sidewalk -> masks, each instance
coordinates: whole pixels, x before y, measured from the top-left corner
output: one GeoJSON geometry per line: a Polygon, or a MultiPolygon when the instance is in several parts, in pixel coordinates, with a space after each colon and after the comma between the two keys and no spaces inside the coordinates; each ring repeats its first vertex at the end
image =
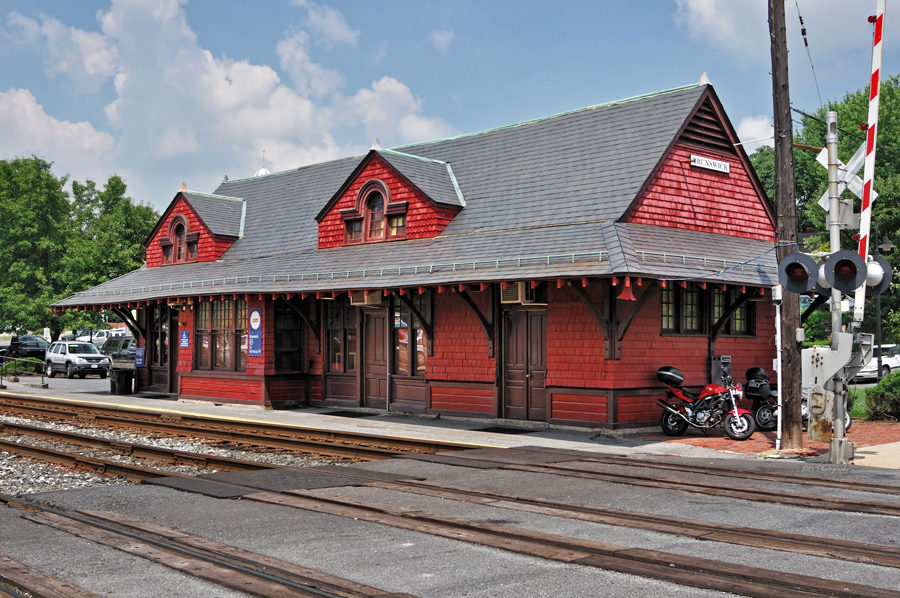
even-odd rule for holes
{"type": "MultiPolygon", "coordinates": [[[[856,419],[847,434],[847,438],[854,443],[856,454],[853,464],[896,469],[900,469],[900,422],[872,422],[856,419]]],[[[689,428],[683,436],[675,438],[668,437],[661,433],[634,434],[632,438],[652,442],[678,443],[738,453],[759,455],[775,450],[776,432],[755,432],[751,438],[740,443],[727,437],[721,429],[710,430],[708,437],[703,435],[701,431],[689,428]]],[[[802,457],[813,457],[823,455],[829,451],[828,443],[807,440],[805,431],[803,437],[803,450],[794,453],[802,457]]]]}

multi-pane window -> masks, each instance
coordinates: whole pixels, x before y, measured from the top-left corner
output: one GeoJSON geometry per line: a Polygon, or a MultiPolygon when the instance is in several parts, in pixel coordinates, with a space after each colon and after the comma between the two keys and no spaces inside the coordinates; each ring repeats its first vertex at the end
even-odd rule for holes
{"type": "Polygon", "coordinates": [[[274,346],[275,373],[298,373],[304,371],[303,347],[304,343],[304,324],[299,314],[289,306],[281,304],[276,306],[275,313],[274,346]]]}
{"type": "MultiPolygon", "coordinates": [[[[740,289],[733,288],[726,292],[718,288],[705,290],[696,285],[688,284],[687,288],[673,287],[662,289],[660,318],[661,332],[671,334],[708,334],[714,324],[722,318],[728,308],[740,295],[740,289]]],[[[752,304],[745,302],[733,313],[719,333],[728,335],[752,335],[752,304]]]]}
{"type": "Polygon", "coordinates": [[[703,332],[703,304],[701,300],[701,289],[690,285],[686,288],[682,289],[681,333],[699,333],[703,332]]]}
{"type": "Polygon", "coordinates": [[[349,373],[357,371],[358,365],[358,309],[349,304],[349,297],[344,297],[325,302],[326,329],[327,333],[326,341],[327,347],[328,371],[335,373],[349,373]]]}
{"type": "Polygon", "coordinates": [[[355,208],[342,210],[345,226],[345,243],[369,243],[406,238],[406,215],[408,202],[391,202],[388,188],[382,181],[372,180],[363,185],[358,194],[355,208]]]}
{"type": "MultiPolygon", "coordinates": [[[[393,337],[395,350],[394,367],[395,375],[422,376],[426,374],[428,348],[428,339],[424,332],[422,325],[405,304],[397,300],[394,309],[394,316],[393,337]]],[[[431,294],[427,292],[422,294],[411,297],[411,302],[419,313],[428,321],[431,317],[431,294]]]]}
{"type": "MultiPolygon", "coordinates": [[[[723,328],[722,333],[728,335],[752,335],[751,322],[752,304],[747,301],[735,310],[723,328]]],[[[714,323],[721,319],[729,305],[738,299],[740,292],[738,288],[733,288],[726,292],[720,289],[714,289],[712,292],[713,310],[712,315],[712,322],[714,323]]]]}
{"type": "Polygon", "coordinates": [[[169,310],[168,306],[158,304],[150,306],[150,324],[148,333],[149,357],[148,361],[151,366],[162,366],[168,364],[168,353],[169,345],[168,328],[169,310]]]}
{"type": "Polygon", "coordinates": [[[162,252],[163,263],[176,263],[196,260],[198,255],[198,247],[199,233],[195,232],[189,234],[186,220],[181,216],[176,216],[170,223],[169,233],[159,241],[162,252]]]}
{"type": "Polygon", "coordinates": [[[196,313],[196,352],[195,369],[205,370],[246,371],[248,347],[248,310],[246,301],[242,299],[235,300],[199,301],[196,313]]]}
{"type": "Polygon", "coordinates": [[[384,236],[384,198],[379,192],[373,192],[368,198],[366,204],[367,208],[368,240],[381,240],[384,236]]]}
{"type": "Polygon", "coordinates": [[[675,286],[661,290],[661,329],[662,333],[679,334],[702,334],[707,332],[704,315],[707,311],[708,306],[705,292],[701,289],[689,284],[684,288],[675,286]]]}

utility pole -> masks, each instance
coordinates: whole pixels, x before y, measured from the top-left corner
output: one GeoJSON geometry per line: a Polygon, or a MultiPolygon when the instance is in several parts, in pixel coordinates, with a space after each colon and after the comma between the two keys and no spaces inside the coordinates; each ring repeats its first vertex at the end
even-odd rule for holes
{"type": "MultiPolygon", "coordinates": [[[[777,254],[779,262],[797,251],[797,231],[794,183],[793,144],[788,73],[788,58],[785,27],[784,0],[768,0],[769,26],[771,41],[775,145],[775,181],[776,221],[778,245],[777,254]]],[[[782,353],[781,380],[784,387],[779,389],[783,402],[782,422],[784,435],[782,449],[802,449],[801,413],[801,361],[795,331],[800,328],[799,302],[789,293],[781,306],[782,353]]]]}

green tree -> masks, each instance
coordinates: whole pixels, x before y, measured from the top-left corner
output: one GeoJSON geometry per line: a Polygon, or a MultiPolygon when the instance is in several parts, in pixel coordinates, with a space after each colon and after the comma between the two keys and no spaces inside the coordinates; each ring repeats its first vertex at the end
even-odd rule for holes
{"type": "MultiPolygon", "coordinates": [[[[879,195],[872,205],[873,234],[876,223],[881,223],[881,232],[890,234],[895,244],[900,244],[900,237],[895,238],[896,231],[900,231],[900,76],[893,76],[882,81],[880,93],[879,125],[874,187],[879,195]]],[[[847,94],[840,100],[833,101],[815,111],[801,117],[794,137],[796,143],[816,147],[825,147],[825,115],[827,111],[837,111],[839,132],[838,157],[846,164],[865,140],[869,98],[869,89],[865,88],[847,94]]],[[[829,251],[829,232],[826,227],[827,213],[816,203],[827,188],[827,171],[816,160],[817,151],[797,147],[794,152],[796,199],[798,207],[798,230],[801,240],[800,250],[810,252],[829,251]]],[[[881,296],[884,342],[900,337],[900,319],[887,316],[900,308],[900,297],[893,291],[881,296]]],[[[767,193],[774,188],[774,164],[770,165],[769,148],[762,148],[749,157],[767,193]]],[[[875,315],[873,306],[867,306],[862,327],[863,332],[875,332],[875,315]]],[[[842,234],[842,248],[856,248],[858,244],[857,230],[845,230],[842,234]]],[[[900,265],[900,250],[885,256],[895,269],[900,265]]],[[[854,200],[856,212],[860,210],[860,201],[848,190],[843,196],[854,200]]]]}
{"type": "Polygon", "coordinates": [[[59,264],[64,251],[69,230],[69,204],[65,186],[68,177],[56,178],[51,171],[51,163],[36,157],[0,161],[0,280],[0,327],[3,331],[28,330],[41,330],[55,319],[50,312],[49,305],[63,294],[66,286],[59,264]]]}
{"type": "Polygon", "coordinates": [[[102,190],[90,179],[83,184],[73,180],[71,198],[65,189],[68,177],[57,178],[51,172],[51,163],[36,157],[0,161],[0,216],[4,225],[0,230],[0,327],[4,330],[41,330],[48,326],[54,339],[65,329],[101,326],[101,318],[99,313],[69,312],[61,317],[51,314],[49,307],[53,302],[139,268],[145,259],[143,243],[160,217],[151,207],[134,201],[125,195],[127,186],[119,176],[111,176],[102,190]]]}

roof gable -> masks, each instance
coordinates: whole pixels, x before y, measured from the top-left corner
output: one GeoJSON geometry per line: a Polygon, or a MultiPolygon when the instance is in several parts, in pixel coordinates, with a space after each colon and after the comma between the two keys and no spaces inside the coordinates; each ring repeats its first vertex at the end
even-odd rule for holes
{"type": "Polygon", "coordinates": [[[448,165],[442,162],[394,153],[373,150],[358,165],[317,217],[318,225],[318,248],[323,249],[354,243],[367,243],[433,237],[439,234],[461,208],[464,200],[458,194],[448,165]],[[366,238],[362,231],[363,223],[368,221],[366,202],[371,191],[378,191],[384,198],[383,213],[385,217],[401,217],[404,231],[397,236],[385,234],[366,238]],[[360,237],[353,241],[345,235],[354,221],[360,228],[360,237]],[[423,186],[443,200],[440,204],[422,190],[423,186]],[[403,172],[397,170],[396,163],[402,164],[403,172]],[[413,184],[409,178],[415,179],[420,185],[413,184]]]}
{"type": "Polygon", "coordinates": [[[743,149],[738,143],[738,139],[712,89],[708,87],[657,167],[620,221],[624,222],[681,228],[768,241],[775,241],[774,217],[767,199],[743,149]]]}

